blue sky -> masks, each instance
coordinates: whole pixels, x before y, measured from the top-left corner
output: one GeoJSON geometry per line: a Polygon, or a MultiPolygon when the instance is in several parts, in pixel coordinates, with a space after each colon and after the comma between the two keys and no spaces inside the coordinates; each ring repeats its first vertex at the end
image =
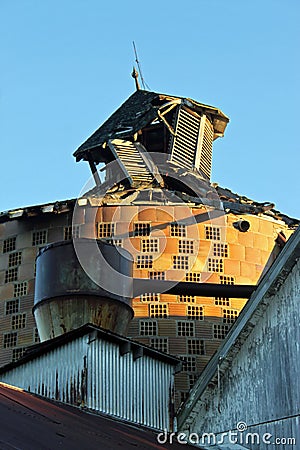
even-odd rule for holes
{"type": "Polygon", "coordinates": [[[299,55],[300,41],[300,3],[296,0],[279,1],[271,0],[242,2],[238,0],[154,1],[150,2],[126,1],[103,2],[99,0],[0,0],[0,146],[1,152],[0,211],[35,204],[76,197],[91,174],[87,163],[76,163],[71,153],[134,91],[134,82],[130,75],[134,61],[132,41],[135,40],[145,80],[151,89],[158,92],[187,97],[219,107],[231,120],[224,138],[215,141],[212,181],[258,201],[275,202],[276,208],[294,217],[300,217],[298,178],[300,162],[298,132],[299,79],[300,67],[299,55]]]}

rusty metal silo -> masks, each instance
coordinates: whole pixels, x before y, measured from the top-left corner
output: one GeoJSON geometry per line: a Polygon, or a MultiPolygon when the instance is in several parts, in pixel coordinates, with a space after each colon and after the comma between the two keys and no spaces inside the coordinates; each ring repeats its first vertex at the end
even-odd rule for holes
{"type": "Polygon", "coordinates": [[[36,262],[36,280],[34,306],[33,310],[41,341],[55,337],[88,323],[96,325],[120,334],[125,334],[130,321],[134,315],[131,307],[132,289],[132,258],[129,252],[99,240],[87,239],[76,239],[76,245],[72,240],[59,242],[49,245],[40,250],[36,262]],[[102,288],[101,284],[92,279],[81,266],[77,254],[78,248],[82,255],[87,255],[91,266],[98,280],[111,277],[112,271],[121,275],[113,281],[119,284],[118,294],[114,294],[102,288]],[[101,258],[93,251],[96,245],[101,258]]]}

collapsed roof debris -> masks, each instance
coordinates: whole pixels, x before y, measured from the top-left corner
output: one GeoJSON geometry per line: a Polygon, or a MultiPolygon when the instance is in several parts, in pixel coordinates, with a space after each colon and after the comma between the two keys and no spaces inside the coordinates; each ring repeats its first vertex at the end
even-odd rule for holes
{"type": "Polygon", "coordinates": [[[22,208],[14,209],[2,212],[0,212],[0,223],[3,223],[9,220],[22,219],[39,216],[43,214],[57,214],[66,213],[73,210],[76,200],[77,199],[67,199],[69,200],[57,201],[53,202],[44,204],[31,206],[27,206],[22,208]]]}
{"type": "MultiPolygon", "coordinates": [[[[273,203],[265,202],[260,203],[235,193],[228,189],[213,185],[220,199],[215,201],[202,199],[204,204],[216,207],[218,203],[225,213],[261,215],[265,215],[284,222],[286,224],[293,229],[298,227],[300,220],[289,216],[278,211],[273,203]]],[[[200,202],[199,198],[195,198],[181,192],[173,191],[167,191],[159,189],[143,189],[145,190],[130,189],[119,191],[115,191],[111,190],[103,199],[101,196],[101,189],[95,188],[87,193],[82,203],[84,206],[88,202],[92,205],[103,205],[116,202],[127,200],[128,204],[135,203],[139,200],[142,202],[155,201],[166,204],[175,198],[179,198],[187,202],[196,204],[200,202]]],[[[76,198],[57,202],[32,206],[0,212],[0,224],[10,220],[19,220],[38,216],[44,214],[58,214],[72,212],[76,202],[76,198]]]]}
{"type": "Polygon", "coordinates": [[[241,195],[234,193],[229,189],[216,186],[216,190],[224,206],[225,212],[230,212],[239,214],[244,213],[259,215],[260,214],[266,215],[278,220],[281,220],[286,223],[289,227],[294,228],[298,226],[300,222],[298,219],[292,218],[286,215],[275,209],[275,203],[265,202],[260,203],[241,195]]]}
{"type": "Polygon", "coordinates": [[[77,161],[84,160],[89,161],[97,187],[86,194],[93,206],[126,201],[127,205],[153,201],[164,204],[173,203],[179,200],[192,205],[202,204],[211,207],[224,210],[226,213],[264,215],[283,221],[292,228],[298,225],[299,221],[282,214],[276,210],[274,204],[267,202],[259,203],[210,182],[213,140],[223,136],[229,119],[220,109],[182,97],[177,97],[138,89],[74,152],[77,161]],[[95,166],[104,162],[105,180],[101,182],[95,166]]]}
{"type": "Polygon", "coordinates": [[[101,184],[95,166],[101,162],[106,164],[116,160],[129,185],[136,187],[141,184],[151,184],[163,186],[159,155],[168,155],[166,159],[168,163],[178,168],[199,171],[203,179],[210,179],[213,140],[224,135],[229,118],[217,108],[199,103],[187,98],[175,97],[146,91],[138,90],[127,99],[107,121],[86,140],[74,153],[77,161],[84,160],[88,161],[97,184],[101,184]]]}

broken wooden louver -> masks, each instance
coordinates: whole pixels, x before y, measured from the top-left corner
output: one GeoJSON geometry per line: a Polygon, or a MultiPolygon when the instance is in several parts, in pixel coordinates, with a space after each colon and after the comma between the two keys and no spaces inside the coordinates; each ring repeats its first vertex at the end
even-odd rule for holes
{"type": "Polygon", "coordinates": [[[120,139],[113,139],[108,142],[109,147],[114,155],[127,179],[132,187],[137,187],[141,184],[151,184],[154,182],[162,186],[163,182],[162,178],[159,174],[154,162],[141,143],[128,141],[120,139]]]}
{"type": "Polygon", "coordinates": [[[183,107],[180,107],[176,116],[174,125],[175,135],[171,136],[170,149],[170,161],[184,168],[191,169],[194,167],[202,172],[207,177],[210,179],[212,158],[212,145],[214,132],[213,127],[208,118],[204,115],[201,117],[193,113],[193,114],[183,107]]]}

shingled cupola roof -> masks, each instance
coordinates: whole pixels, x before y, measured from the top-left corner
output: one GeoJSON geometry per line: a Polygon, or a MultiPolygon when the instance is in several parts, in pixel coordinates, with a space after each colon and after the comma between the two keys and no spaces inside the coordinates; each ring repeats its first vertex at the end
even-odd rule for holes
{"type": "Polygon", "coordinates": [[[97,163],[110,161],[109,150],[104,147],[109,140],[118,139],[131,139],[136,134],[156,120],[164,122],[166,126],[172,127],[172,124],[168,124],[167,114],[173,107],[177,105],[199,116],[206,115],[209,119],[213,127],[213,139],[223,136],[229,119],[223,112],[216,108],[208,105],[202,104],[188,98],[176,97],[143,90],[137,90],[75,151],[74,155],[77,161],[84,160],[93,160],[97,163]]]}

